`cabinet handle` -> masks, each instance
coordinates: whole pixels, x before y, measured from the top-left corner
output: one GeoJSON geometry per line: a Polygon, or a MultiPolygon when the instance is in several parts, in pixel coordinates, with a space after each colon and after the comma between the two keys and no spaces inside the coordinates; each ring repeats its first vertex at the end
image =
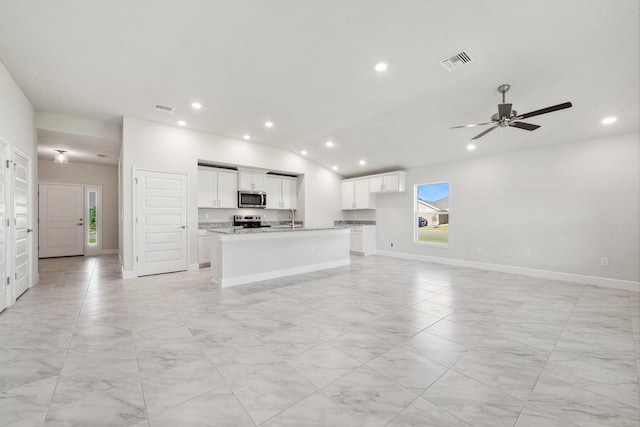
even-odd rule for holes
{"type": "Polygon", "coordinates": [[[221,204],[219,198],[217,201],[217,205],[219,208],[221,204]]]}

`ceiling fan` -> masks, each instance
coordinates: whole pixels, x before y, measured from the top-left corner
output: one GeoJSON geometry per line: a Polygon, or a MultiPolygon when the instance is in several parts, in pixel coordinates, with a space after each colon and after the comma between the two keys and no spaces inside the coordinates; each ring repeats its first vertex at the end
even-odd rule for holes
{"type": "Polygon", "coordinates": [[[512,109],[512,104],[505,103],[505,95],[510,89],[510,84],[503,84],[498,87],[498,91],[502,94],[502,103],[498,105],[498,113],[492,115],[490,122],[465,125],[452,127],[452,129],[489,125],[493,126],[472,138],[472,140],[478,139],[490,132],[498,127],[512,127],[532,131],[540,127],[539,125],[522,122],[520,120],[535,116],[552,112],[572,107],[571,101],[519,115],[516,111],[512,109]]]}

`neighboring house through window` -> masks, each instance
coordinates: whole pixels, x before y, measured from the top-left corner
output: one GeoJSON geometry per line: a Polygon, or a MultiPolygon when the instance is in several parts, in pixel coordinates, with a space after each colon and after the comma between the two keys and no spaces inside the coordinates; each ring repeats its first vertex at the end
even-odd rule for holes
{"type": "Polygon", "coordinates": [[[414,242],[420,244],[432,244],[442,246],[448,246],[449,238],[449,221],[450,217],[449,194],[449,182],[440,182],[436,183],[420,184],[415,186],[415,230],[414,242]]]}

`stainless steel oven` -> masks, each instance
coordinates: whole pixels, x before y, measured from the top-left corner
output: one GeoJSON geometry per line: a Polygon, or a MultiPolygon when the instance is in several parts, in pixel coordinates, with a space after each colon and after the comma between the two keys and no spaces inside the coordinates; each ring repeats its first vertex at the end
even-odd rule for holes
{"type": "Polygon", "coordinates": [[[266,208],[267,198],[266,192],[260,191],[250,191],[242,190],[238,192],[238,208],[266,208]]]}

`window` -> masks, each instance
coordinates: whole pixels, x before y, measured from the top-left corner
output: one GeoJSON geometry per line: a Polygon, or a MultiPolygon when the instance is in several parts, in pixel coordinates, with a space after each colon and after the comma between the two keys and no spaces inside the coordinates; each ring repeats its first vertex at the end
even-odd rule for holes
{"type": "Polygon", "coordinates": [[[98,192],[94,189],[89,189],[87,192],[87,209],[88,227],[87,244],[90,246],[97,246],[98,242],[97,223],[97,207],[98,192]]]}
{"type": "Polygon", "coordinates": [[[442,246],[447,247],[449,242],[449,221],[450,217],[449,196],[449,182],[440,182],[436,183],[420,184],[415,186],[415,235],[414,239],[415,243],[442,246]]]}

